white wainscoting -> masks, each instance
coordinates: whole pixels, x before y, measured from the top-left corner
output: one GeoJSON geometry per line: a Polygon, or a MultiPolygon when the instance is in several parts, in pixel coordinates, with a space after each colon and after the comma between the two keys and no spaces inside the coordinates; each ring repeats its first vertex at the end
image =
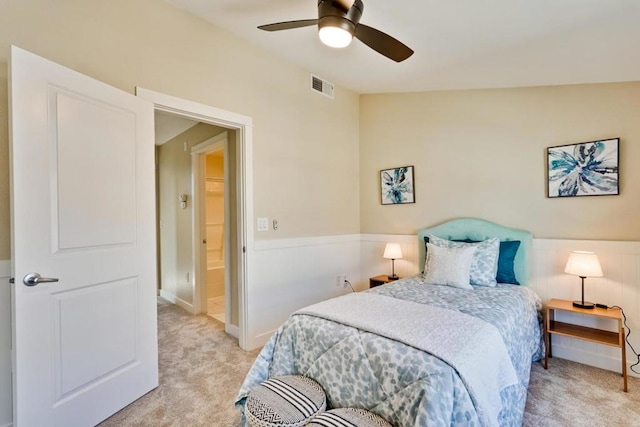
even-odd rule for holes
{"type": "Polygon", "coordinates": [[[12,405],[11,352],[11,295],[9,283],[9,279],[11,274],[11,266],[10,261],[4,260],[0,262],[0,426],[4,427],[8,427],[12,425],[12,405]]]}
{"type": "Polygon", "coordinates": [[[277,240],[255,241],[252,264],[252,280],[248,305],[248,331],[247,348],[256,348],[265,344],[273,333],[294,311],[307,305],[350,292],[351,289],[336,285],[336,276],[344,273],[355,288],[362,288],[360,273],[360,234],[277,240]]]}
{"type": "MultiPolygon", "coordinates": [[[[530,286],[540,297],[544,304],[552,298],[571,300],[580,300],[580,277],[565,274],[564,270],[569,254],[572,250],[589,250],[597,253],[603,269],[604,278],[585,278],[585,299],[610,306],[617,305],[622,307],[627,317],[627,325],[632,331],[628,339],[636,350],[640,350],[640,242],[562,240],[558,239],[533,239],[532,279],[530,286]]],[[[382,256],[386,242],[397,242],[401,245],[404,257],[396,262],[396,274],[403,277],[418,274],[418,238],[414,235],[384,235],[362,234],[361,239],[361,275],[363,279],[380,274],[391,274],[391,263],[382,256]]],[[[621,351],[617,348],[554,335],[553,340],[553,352],[554,356],[614,371],[621,372],[621,351]]],[[[556,319],[604,329],[616,330],[616,322],[594,319],[589,316],[558,314],[556,319]]],[[[627,346],[627,364],[631,365],[637,361],[631,349],[627,346]]],[[[629,375],[640,376],[628,370],[629,375]]],[[[549,367],[553,369],[553,358],[549,367]]]]}

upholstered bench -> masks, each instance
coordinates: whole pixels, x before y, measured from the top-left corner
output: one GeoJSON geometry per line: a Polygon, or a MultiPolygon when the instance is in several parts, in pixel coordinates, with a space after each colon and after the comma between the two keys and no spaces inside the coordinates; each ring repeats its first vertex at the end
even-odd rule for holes
{"type": "Polygon", "coordinates": [[[337,408],[322,413],[313,418],[307,426],[310,427],[392,427],[391,424],[379,416],[363,409],[349,408],[337,408]]]}
{"type": "Polygon", "coordinates": [[[274,377],[262,383],[248,394],[245,407],[245,413],[249,426],[256,427],[297,427],[306,425],[314,416],[326,409],[326,397],[323,389],[317,382],[307,377],[299,375],[274,377]]]}

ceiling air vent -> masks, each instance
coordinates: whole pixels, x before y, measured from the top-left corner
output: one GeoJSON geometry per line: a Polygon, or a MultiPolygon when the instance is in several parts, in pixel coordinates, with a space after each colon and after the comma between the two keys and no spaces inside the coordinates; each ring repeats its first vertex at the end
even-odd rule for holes
{"type": "Polygon", "coordinates": [[[316,76],[311,75],[311,86],[312,90],[320,93],[332,99],[334,98],[334,85],[331,83],[323,80],[316,76]]]}

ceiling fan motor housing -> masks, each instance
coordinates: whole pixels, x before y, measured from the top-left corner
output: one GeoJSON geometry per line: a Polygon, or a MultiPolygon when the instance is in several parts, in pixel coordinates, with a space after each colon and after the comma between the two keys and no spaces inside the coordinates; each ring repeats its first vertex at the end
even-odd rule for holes
{"type": "Polygon", "coordinates": [[[319,0],[318,5],[318,28],[329,27],[334,27],[343,29],[347,31],[353,36],[362,15],[364,7],[361,0],[356,0],[351,8],[346,12],[338,1],[330,0],[319,0]]]}

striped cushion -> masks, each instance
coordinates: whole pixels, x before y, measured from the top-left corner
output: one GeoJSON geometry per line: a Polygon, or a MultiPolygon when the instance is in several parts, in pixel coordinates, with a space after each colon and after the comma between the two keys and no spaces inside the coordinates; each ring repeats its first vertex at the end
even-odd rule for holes
{"type": "Polygon", "coordinates": [[[306,426],[323,427],[392,427],[392,425],[381,417],[363,409],[349,408],[338,408],[320,414],[312,419],[312,421],[306,426]]]}
{"type": "Polygon", "coordinates": [[[298,427],[306,424],[311,417],[326,409],[326,396],[321,386],[315,381],[307,377],[297,375],[273,377],[262,383],[250,393],[247,399],[245,413],[250,426],[269,427],[273,426],[284,427],[298,427]]]}

